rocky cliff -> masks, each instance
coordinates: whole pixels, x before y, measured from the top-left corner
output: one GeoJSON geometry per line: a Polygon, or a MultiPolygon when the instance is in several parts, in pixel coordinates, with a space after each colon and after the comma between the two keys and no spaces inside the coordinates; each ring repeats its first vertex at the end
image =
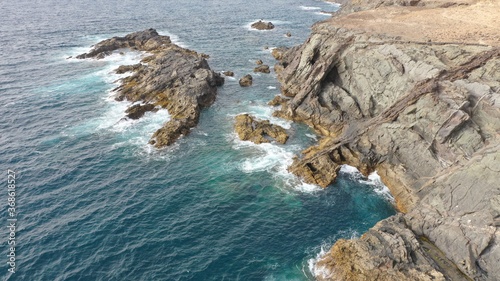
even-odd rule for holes
{"type": "Polygon", "coordinates": [[[116,51],[124,48],[148,52],[148,56],[143,59],[140,64],[129,66],[121,66],[117,69],[118,73],[131,72],[131,75],[121,80],[121,84],[116,90],[116,100],[125,100],[135,103],[127,111],[128,117],[134,119],[142,117],[145,111],[151,111],[159,107],[168,109],[171,119],[155,132],[151,139],[150,143],[159,148],[170,145],[182,135],[188,135],[191,128],[195,127],[198,123],[201,109],[209,106],[214,102],[217,92],[217,87],[223,84],[224,80],[219,74],[212,71],[206,60],[207,55],[179,47],[171,42],[169,36],[161,36],[153,28],[143,31],[129,34],[123,37],[115,37],[102,41],[95,45],[89,53],[82,54],[76,57],[81,59],[92,58],[100,59],[116,51]]]}
{"type": "Polygon", "coordinates": [[[306,149],[289,169],[307,181],[326,187],[334,181],[341,164],[356,166],[364,175],[376,170],[394,195],[400,214],[380,222],[359,239],[338,241],[316,265],[318,280],[500,280],[500,185],[497,179],[500,174],[500,32],[500,2],[487,0],[425,1],[370,1],[354,0],[347,3],[344,10],[331,19],[314,25],[310,38],[303,44],[284,53],[278,66],[283,95],[288,97],[276,115],[308,124],[323,136],[317,145],[306,149]]]}

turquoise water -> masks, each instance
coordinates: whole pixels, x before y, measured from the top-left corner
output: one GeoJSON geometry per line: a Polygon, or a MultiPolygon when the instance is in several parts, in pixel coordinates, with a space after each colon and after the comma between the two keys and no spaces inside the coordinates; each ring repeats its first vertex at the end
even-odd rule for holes
{"type": "MultiPolygon", "coordinates": [[[[128,52],[126,56],[113,56],[102,61],[65,59],[87,50],[99,40],[153,27],[182,45],[211,55],[209,63],[216,71],[231,70],[239,77],[251,72],[258,58],[273,66],[274,61],[266,47],[298,45],[306,39],[312,24],[327,17],[317,12],[336,8],[322,1],[307,0],[287,1],[133,1],[108,1],[100,3],[84,0],[61,3],[54,1],[34,1],[0,2],[0,36],[3,40],[0,49],[0,170],[14,169],[17,173],[18,228],[16,235],[16,274],[7,273],[7,239],[1,239],[4,260],[0,264],[1,280],[309,280],[313,278],[310,269],[321,250],[326,249],[338,238],[357,236],[395,211],[378,181],[363,178],[352,170],[344,169],[338,181],[325,190],[303,183],[285,170],[294,155],[315,142],[313,132],[305,126],[271,117],[273,109],[265,104],[280,92],[274,74],[255,74],[252,88],[241,88],[235,79],[227,79],[212,107],[203,111],[199,126],[173,146],[162,150],[155,150],[147,144],[149,137],[169,116],[165,110],[136,121],[121,121],[127,104],[113,101],[110,92],[119,76],[110,72],[119,65],[135,62],[141,54],[128,52]],[[286,145],[266,144],[260,146],[237,140],[233,131],[233,116],[244,112],[267,118],[289,129],[290,139],[286,145]],[[249,30],[248,24],[261,18],[277,25],[275,30],[266,32],[249,30]],[[285,32],[292,32],[291,39],[284,36],[285,32]]],[[[7,207],[6,185],[5,192],[1,204],[7,207]]],[[[2,211],[2,219],[7,225],[7,213],[2,211]]],[[[1,237],[8,237],[5,229],[1,237]]]]}

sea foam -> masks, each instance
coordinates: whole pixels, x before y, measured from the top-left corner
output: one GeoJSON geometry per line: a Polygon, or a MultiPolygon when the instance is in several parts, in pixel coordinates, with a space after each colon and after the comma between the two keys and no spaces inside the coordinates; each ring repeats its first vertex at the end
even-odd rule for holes
{"type": "Polygon", "coordinates": [[[333,278],[334,274],[329,268],[322,266],[317,265],[318,262],[325,257],[325,256],[330,250],[333,245],[337,240],[341,238],[348,239],[356,239],[360,237],[359,233],[356,230],[350,229],[340,231],[335,235],[323,241],[319,247],[313,249],[312,251],[316,253],[315,257],[309,259],[307,263],[309,271],[314,277],[318,278],[328,279],[333,278]]]}
{"type": "Polygon", "coordinates": [[[360,173],[358,169],[352,166],[346,165],[342,165],[340,172],[346,173],[351,175],[354,179],[361,183],[372,186],[375,193],[379,194],[380,196],[389,201],[394,202],[394,198],[390,192],[388,188],[382,181],[380,177],[376,171],[372,173],[367,177],[365,177],[360,173]]]}
{"type": "Polygon", "coordinates": [[[319,10],[322,8],[318,7],[304,6],[299,6],[300,9],[303,10],[309,11],[314,10],[319,10]]]}
{"type": "Polygon", "coordinates": [[[238,168],[245,173],[250,173],[266,171],[281,183],[281,187],[288,189],[293,189],[297,191],[309,193],[321,190],[318,186],[305,183],[287,170],[288,166],[292,164],[294,155],[296,155],[291,151],[300,149],[299,147],[293,146],[285,146],[272,143],[268,143],[256,144],[250,141],[241,141],[234,133],[228,136],[233,143],[233,148],[236,150],[242,150],[245,155],[252,155],[247,157],[238,166],[238,168]]]}

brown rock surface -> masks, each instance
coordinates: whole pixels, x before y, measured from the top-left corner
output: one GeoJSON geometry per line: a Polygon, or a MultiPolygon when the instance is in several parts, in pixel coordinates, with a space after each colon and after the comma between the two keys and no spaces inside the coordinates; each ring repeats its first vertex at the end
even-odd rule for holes
{"type": "Polygon", "coordinates": [[[251,24],[251,27],[258,30],[269,30],[274,29],[275,26],[270,22],[264,22],[261,20],[258,21],[251,24]]]}
{"type": "Polygon", "coordinates": [[[285,129],[278,125],[272,124],[267,120],[258,120],[251,116],[247,114],[242,114],[235,117],[235,129],[238,135],[241,140],[246,140],[251,141],[257,144],[268,143],[274,140],[282,144],[286,143],[288,136],[285,129]]]}
{"type": "Polygon", "coordinates": [[[357,167],[365,175],[376,170],[395,198],[398,208],[405,213],[383,220],[357,240],[340,240],[316,266],[323,268],[316,277],[321,280],[500,280],[500,185],[496,182],[500,172],[500,43],[499,36],[500,2],[483,0],[431,1],[376,1],[352,0],[340,15],[313,26],[312,34],[304,44],[281,55],[279,79],[282,83],[282,93],[291,98],[276,115],[308,124],[324,137],[319,144],[306,150],[289,169],[309,182],[325,186],[334,181],[339,164],[347,164],[357,167]]]}
{"type": "Polygon", "coordinates": [[[265,74],[270,73],[270,69],[268,65],[261,64],[263,65],[260,65],[254,68],[254,72],[267,73],[265,74]]]}
{"type": "Polygon", "coordinates": [[[277,106],[282,105],[289,101],[289,99],[287,99],[281,96],[282,95],[276,95],[269,103],[268,101],[268,105],[273,106],[277,106]]]}
{"type": "Polygon", "coordinates": [[[78,56],[78,58],[100,58],[110,54],[114,51],[123,48],[130,48],[141,51],[146,51],[151,54],[143,59],[140,65],[128,66],[122,66],[117,70],[121,72],[131,71],[131,75],[121,80],[121,85],[115,89],[117,93],[116,100],[126,100],[132,102],[142,101],[143,105],[139,106],[133,106],[127,110],[130,118],[140,118],[146,111],[151,110],[156,106],[168,109],[171,119],[160,129],[154,133],[150,142],[158,148],[171,144],[182,135],[187,135],[192,127],[197,125],[199,118],[200,110],[211,105],[215,99],[218,86],[222,85],[224,81],[222,77],[210,69],[204,55],[172,44],[168,36],[161,36],[153,28],[144,31],[132,33],[123,37],[115,37],[97,43],[90,52],[78,56]]]}
{"type": "Polygon", "coordinates": [[[249,74],[248,74],[239,79],[239,85],[242,87],[248,87],[252,85],[253,83],[253,77],[249,74]]]}

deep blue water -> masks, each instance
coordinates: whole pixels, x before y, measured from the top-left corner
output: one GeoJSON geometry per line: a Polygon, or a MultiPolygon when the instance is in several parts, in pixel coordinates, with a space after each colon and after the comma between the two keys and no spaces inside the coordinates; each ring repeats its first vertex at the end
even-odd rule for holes
{"type": "Polygon", "coordinates": [[[127,104],[112,101],[109,91],[119,77],[109,72],[118,65],[133,62],[140,54],[115,55],[103,61],[65,59],[83,52],[100,40],[152,27],[176,40],[179,44],[211,55],[209,63],[216,71],[231,70],[239,77],[251,72],[258,58],[273,66],[274,62],[266,47],[298,45],[305,40],[313,23],[327,17],[316,13],[321,10],[334,10],[332,5],[316,0],[274,1],[222,1],[218,0],[160,1],[25,1],[0,1],[0,168],[5,178],[0,198],[2,225],[7,225],[7,169],[16,170],[17,229],[16,236],[16,273],[9,274],[7,260],[7,228],[1,231],[0,277],[4,280],[308,280],[313,278],[309,268],[320,252],[333,244],[336,239],[359,235],[380,220],[394,213],[391,203],[380,191],[381,185],[346,169],[336,183],[324,190],[305,184],[285,171],[294,154],[314,143],[314,133],[306,127],[270,117],[273,109],[265,104],[280,92],[274,74],[254,75],[254,87],[240,88],[236,80],[227,79],[212,107],[203,111],[199,126],[171,148],[158,151],[147,145],[148,138],[169,116],[164,111],[146,116],[138,121],[120,122],[127,104]],[[233,132],[233,117],[245,111],[288,127],[291,137],[286,145],[267,144],[260,146],[237,140],[233,132]],[[277,29],[265,32],[248,30],[249,23],[260,18],[274,22],[277,29]],[[283,36],[287,31],[292,33],[291,39],[283,36]]]}

